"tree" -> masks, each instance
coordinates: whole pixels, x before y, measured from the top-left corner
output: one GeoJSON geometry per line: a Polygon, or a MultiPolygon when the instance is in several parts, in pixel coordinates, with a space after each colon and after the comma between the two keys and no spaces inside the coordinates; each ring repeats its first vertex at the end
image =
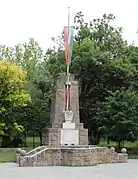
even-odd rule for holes
{"type": "Polygon", "coordinates": [[[31,97],[31,102],[27,105],[29,106],[19,106],[15,108],[14,108],[13,112],[16,117],[16,118],[20,124],[24,126],[24,135],[25,147],[26,145],[26,141],[27,133],[28,131],[33,133],[33,135],[36,130],[38,132],[40,137],[40,141],[42,141],[42,130],[46,125],[46,124],[49,119],[49,114],[50,106],[49,108],[50,98],[50,87],[46,88],[46,86],[50,86],[51,83],[48,74],[49,74],[48,70],[43,65],[43,60],[44,62],[43,55],[44,57],[43,51],[36,41],[33,39],[29,39],[29,42],[26,42],[22,44],[17,44],[14,48],[3,46],[0,47],[1,57],[2,60],[6,60],[10,62],[15,63],[20,67],[27,72],[27,78],[28,82],[26,86],[27,89],[31,97]]]}
{"type": "Polygon", "coordinates": [[[123,87],[127,88],[134,82],[135,74],[134,76],[135,70],[134,64],[133,66],[130,61],[124,53],[127,47],[127,43],[123,40],[122,35],[122,28],[116,28],[111,25],[115,18],[112,14],[106,15],[105,13],[101,19],[93,19],[90,23],[86,23],[83,18],[83,14],[80,12],[75,16],[76,32],[74,46],[72,64],[72,72],[76,74],[77,78],[79,79],[80,87],[80,109],[81,119],[86,125],[89,129],[89,135],[92,140],[93,145],[98,143],[100,138],[100,134],[98,130],[99,127],[97,122],[95,119],[96,112],[98,107],[98,104],[104,101],[106,97],[110,96],[109,91],[115,91],[123,87]]]}
{"type": "Polygon", "coordinates": [[[36,41],[32,38],[30,38],[29,41],[22,44],[18,44],[14,47],[8,47],[4,45],[1,45],[0,48],[0,52],[1,60],[6,60],[15,63],[20,67],[27,72],[27,78],[32,81],[35,75],[35,71],[37,67],[37,66],[43,59],[43,51],[36,41]]]}
{"type": "MultiPolygon", "coordinates": [[[[131,88],[131,92],[135,93],[138,89],[137,75],[138,67],[137,62],[138,48],[133,45],[128,45],[126,41],[123,40],[122,35],[122,28],[117,28],[111,25],[115,18],[112,14],[106,15],[105,13],[101,18],[95,19],[88,23],[84,21],[83,15],[80,11],[75,17],[74,21],[75,23],[75,34],[73,52],[71,67],[71,72],[75,74],[76,78],[79,82],[80,113],[80,119],[89,130],[89,136],[92,144],[99,144],[101,132],[99,131],[99,127],[101,127],[100,118],[98,119],[97,111],[99,110],[99,104],[102,104],[118,90],[120,91],[123,88],[125,92],[131,88]]],[[[43,127],[48,124],[50,116],[50,109],[51,97],[53,93],[52,88],[56,78],[60,72],[65,72],[66,68],[64,51],[63,46],[63,33],[58,38],[54,38],[54,40],[58,45],[58,50],[52,49],[48,49],[44,56],[42,50],[37,43],[31,38],[28,43],[21,44],[12,49],[13,48],[1,47],[1,53],[2,59],[8,58],[8,60],[16,63],[23,69],[27,71],[27,78],[29,82],[29,92],[31,96],[31,103],[26,108],[24,113],[25,117],[22,116],[22,123],[24,120],[24,125],[27,130],[38,130],[41,139],[41,131],[43,127]]]]}
{"type": "Polygon", "coordinates": [[[26,90],[25,91],[24,85],[27,83],[26,78],[26,72],[20,69],[19,67],[12,63],[5,61],[0,61],[0,87],[1,85],[0,92],[0,123],[1,129],[0,127],[1,134],[3,137],[2,146],[9,146],[10,144],[11,138],[18,135],[19,133],[23,131],[23,126],[19,125],[14,115],[13,114],[13,109],[17,107],[18,106],[26,106],[30,100],[30,96],[26,90]]]}
{"type": "Polygon", "coordinates": [[[100,132],[104,132],[102,133],[110,140],[118,142],[119,149],[121,146],[121,142],[126,140],[129,141],[133,142],[137,139],[138,133],[138,105],[137,100],[138,102],[138,97],[137,93],[133,90],[130,89],[128,90],[121,89],[114,92],[111,92],[110,96],[106,98],[105,102],[101,103],[98,108],[97,110],[97,114],[96,118],[98,122],[100,127],[99,128],[100,132]]]}
{"type": "MultiPolygon", "coordinates": [[[[35,92],[31,92],[32,99],[32,103],[30,104],[32,115],[32,119],[30,120],[25,119],[28,121],[29,121],[29,131],[30,129],[34,132],[34,131],[38,132],[40,139],[40,145],[42,145],[42,131],[44,127],[49,124],[50,118],[51,100],[53,94],[52,83],[51,81],[47,81],[44,79],[40,81],[39,77],[37,83],[36,82],[37,88],[38,89],[34,88],[35,92]],[[30,127],[31,125],[31,128],[30,127]]],[[[31,89],[32,91],[32,88],[31,89]]]]}
{"type": "MultiPolygon", "coordinates": [[[[137,69],[134,61],[134,57],[136,60],[137,53],[137,49],[133,48],[133,53],[132,51],[132,47],[128,46],[126,41],[123,40],[122,35],[122,28],[117,28],[112,26],[112,23],[116,18],[111,14],[108,15],[104,14],[101,19],[93,19],[90,23],[85,22],[82,12],[78,12],[74,19],[75,25],[75,35],[71,68],[71,72],[74,73],[79,83],[80,110],[80,119],[89,130],[89,137],[93,139],[91,142],[94,144],[98,144],[100,137],[99,124],[95,118],[97,111],[99,103],[103,102],[111,95],[108,91],[116,92],[114,91],[119,90],[123,87],[126,90],[131,87],[134,91],[134,85],[136,89],[137,69]]],[[[44,60],[45,68],[53,78],[60,72],[65,70],[65,59],[63,50],[61,45],[60,50],[56,51],[53,50],[49,51],[47,60],[45,62],[44,60]]],[[[60,42],[62,42],[62,37],[63,36],[59,37],[60,42]]]]}

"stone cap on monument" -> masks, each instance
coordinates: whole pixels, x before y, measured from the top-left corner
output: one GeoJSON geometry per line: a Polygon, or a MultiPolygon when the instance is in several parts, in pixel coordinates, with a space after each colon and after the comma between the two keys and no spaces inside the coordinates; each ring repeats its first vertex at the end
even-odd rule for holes
{"type": "MultiPolygon", "coordinates": [[[[64,82],[65,82],[67,77],[66,73],[60,73],[57,79],[58,80],[64,82]]],[[[70,81],[74,81],[75,79],[75,75],[71,73],[70,74],[70,81]]]]}
{"type": "MultiPolygon", "coordinates": [[[[67,80],[67,76],[66,73],[60,73],[58,77],[57,76],[57,80],[56,84],[57,88],[63,89],[67,80]]],[[[75,75],[74,74],[70,74],[70,82],[75,80],[75,75]]]]}

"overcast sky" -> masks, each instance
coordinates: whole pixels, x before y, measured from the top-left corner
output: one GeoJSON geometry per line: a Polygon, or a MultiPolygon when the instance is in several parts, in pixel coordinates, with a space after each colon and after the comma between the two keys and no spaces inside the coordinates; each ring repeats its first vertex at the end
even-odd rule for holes
{"type": "Polygon", "coordinates": [[[100,17],[105,13],[113,13],[116,17],[115,25],[120,27],[120,26],[124,28],[124,36],[130,44],[133,40],[138,46],[138,34],[135,33],[138,29],[138,0],[0,0],[0,44],[5,44],[11,46],[15,45],[17,43],[22,43],[28,40],[28,38],[33,37],[39,43],[41,47],[45,49],[51,45],[51,37],[54,36],[59,35],[63,29],[64,26],[67,25],[67,7],[70,6],[71,8],[71,17],[73,20],[73,17],[77,12],[82,11],[85,16],[85,20],[89,21],[93,18],[100,17]]]}

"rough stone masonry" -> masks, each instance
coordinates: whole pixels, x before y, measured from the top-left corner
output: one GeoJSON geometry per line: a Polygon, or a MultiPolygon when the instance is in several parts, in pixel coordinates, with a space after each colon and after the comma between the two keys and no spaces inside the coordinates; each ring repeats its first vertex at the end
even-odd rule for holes
{"type": "MultiPolygon", "coordinates": [[[[50,128],[48,127],[45,128],[43,132],[43,145],[55,146],[56,147],[61,145],[61,131],[63,127],[64,118],[64,114],[63,112],[65,109],[65,83],[66,79],[65,78],[65,74],[60,74],[57,80],[56,87],[56,91],[55,98],[52,105],[51,112],[50,128]]],[[[78,82],[74,80],[74,75],[71,74],[70,79],[71,83],[70,94],[70,109],[73,113],[73,121],[75,124],[75,128],[78,129],[79,133],[79,145],[88,145],[88,129],[84,129],[82,123],[80,123],[79,110],[79,105],[78,82]]]]}
{"type": "Polygon", "coordinates": [[[64,119],[64,115],[63,111],[65,110],[65,74],[60,74],[57,80],[55,92],[55,97],[52,104],[51,109],[51,117],[49,125],[46,126],[43,131],[43,145],[27,153],[23,151],[18,150],[17,154],[19,158],[19,166],[89,166],[102,163],[110,163],[123,162],[127,162],[128,156],[125,149],[122,150],[122,153],[117,153],[113,147],[112,148],[91,146],[88,145],[88,130],[83,128],[83,124],[80,123],[79,110],[79,99],[78,86],[78,82],[74,80],[74,75],[70,76],[71,85],[70,94],[70,109],[73,113],[73,123],[75,123],[75,128],[74,130],[78,131],[78,145],[62,145],[61,138],[61,132],[63,129],[64,119]]]}

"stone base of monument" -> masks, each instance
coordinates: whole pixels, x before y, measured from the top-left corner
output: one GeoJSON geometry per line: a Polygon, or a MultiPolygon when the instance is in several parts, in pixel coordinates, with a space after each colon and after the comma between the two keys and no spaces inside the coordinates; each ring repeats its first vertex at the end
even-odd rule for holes
{"type": "Polygon", "coordinates": [[[104,147],[88,146],[88,129],[85,129],[82,123],[80,123],[79,110],[79,103],[78,82],[74,81],[74,77],[70,73],[70,79],[71,83],[70,90],[70,110],[64,111],[65,107],[65,96],[66,87],[65,89],[66,74],[60,74],[57,81],[55,88],[55,98],[53,98],[51,109],[51,113],[50,122],[46,126],[42,132],[42,142],[43,146],[41,146],[27,153],[21,150],[17,150],[17,155],[18,155],[17,159],[19,166],[23,167],[32,166],[30,167],[41,166],[90,166],[103,163],[108,163],[127,162],[128,156],[126,153],[126,149],[122,149],[120,153],[115,152],[114,147],[110,148],[104,147]]]}
{"type": "Polygon", "coordinates": [[[31,166],[29,167],[44,166],[91,166],[99,164],[112,163],[128,162],[127,161],[128,157],[126,153],[119,153],[115,152],[113,148],[102,147],[88,146],[82,146],[78,145],[80,146],[62,146],[54,148],[47,147],[41,146],[40,148],[28,153],[24,156],[20,156],[19,165],[21,167],[26,167],[31,166]]]}

